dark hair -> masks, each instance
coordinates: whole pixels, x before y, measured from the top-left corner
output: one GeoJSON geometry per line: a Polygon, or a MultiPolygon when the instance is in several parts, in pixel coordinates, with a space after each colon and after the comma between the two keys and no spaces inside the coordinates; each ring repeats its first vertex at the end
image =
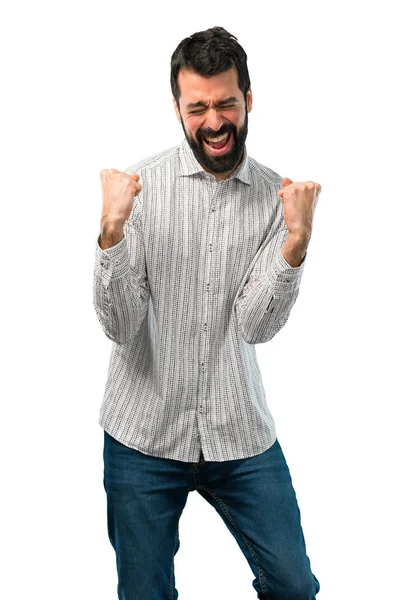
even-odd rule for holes
{"type": "Polygon", "coordinates": [[[179,107],[180,92],[177,79],[180,69],[187,69],[202,76],[212,76],[226,71],[236,66],[238,73],[238,86],[242,92],[245,99],[251,84],[247,66],[247,56],[241,45],[237,42],[237,38],[221,27],[216,26],[207,30],[195,33],[181,41],[173,53],[171,59],[171,71],[170,80],[172,93],[179,107]]]}

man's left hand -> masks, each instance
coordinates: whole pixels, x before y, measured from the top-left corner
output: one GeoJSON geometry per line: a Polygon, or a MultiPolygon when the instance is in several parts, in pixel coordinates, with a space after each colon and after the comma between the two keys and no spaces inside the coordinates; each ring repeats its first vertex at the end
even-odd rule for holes
{"type": "Polygon", "coordinates": [[[283,216],[288,232],[286,240],[281,249],[282,256],[291,267],[299,267],[302,263],[307,252],[307,247],[310,240],[315,208],[317,206],[318,198],[322,188],[319,183],[312,181],[294,183],[289,177],[284,177],[282,181],[282,189],[278,191],[279,198],[283,203],[283,216]]]}
{"type": "Polygon", "coordinates": [[[282,189],[278,191],[278,195],[283,204],[284,220],[286,224],[290,237],[302,240],[307,244],[311,236],[314,213],[322,186],[318,183],[311,181],[294,183],[288,178],[284,178],[282,182],[282,189]]]}

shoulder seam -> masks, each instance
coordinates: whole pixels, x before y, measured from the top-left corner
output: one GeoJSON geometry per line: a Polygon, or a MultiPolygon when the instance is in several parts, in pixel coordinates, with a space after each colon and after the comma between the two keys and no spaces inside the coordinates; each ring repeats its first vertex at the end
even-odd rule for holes
{"type": "Polygon", "coordinates": [[[270,183],[274,185],[279,185],[280,187],[283,177],[281,176],[272,169],[260,163],[253,158],[249,157],[250,162],[252,167],[265,179],[270,183]]]}
{"type": "Polygon", "coordinates": [[[140,170],[147,168],[153,168],[161,165],[165,162],[171,158],[173,158],[175,154],[177,154],[180,145],[176,145],[165,150],[161,152],[154,154],[139,161],[128,167],[124,171],[125,173],[130,174],[136,173],[140,170]]]}

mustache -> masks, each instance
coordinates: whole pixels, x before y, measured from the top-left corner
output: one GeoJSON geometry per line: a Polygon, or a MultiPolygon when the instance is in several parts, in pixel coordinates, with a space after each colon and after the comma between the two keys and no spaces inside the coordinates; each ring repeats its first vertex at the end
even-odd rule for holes
{"type": "Polygon", "coordinates": [[[205,130],[198,132],[198,136],[197,136],[200,140],[204,138],[207,138],[212,139],[231,132],[234,133],[234,128],[223,127],[217,132],[209,130],[205,131],[205,130]]]}

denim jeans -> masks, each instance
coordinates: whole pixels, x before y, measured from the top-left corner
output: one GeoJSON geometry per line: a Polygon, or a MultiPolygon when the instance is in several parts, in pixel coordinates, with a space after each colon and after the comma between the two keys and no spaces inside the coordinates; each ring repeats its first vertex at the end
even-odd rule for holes
{"type": "Polygon", "coordinates": [[[251,457],[220,462],[206,462],[203,457],[197,464],[147,455],[124,445],[104,431],[104,486],[107,498],[107,525],[109,539],[115,551],[118,580],[117,592],[119,600],[177,600],[178,596],[174,573],[174,557],[179,548],[178,524],[190,491],[196,491],[215,508],[238,543],[255,577],[252,584],[260,600],[313,600],[320,589],[319,582],[312,572],[306,549],[296,497],[288,467],[280,445],[277,439],[271,447],[262,453],[251,457]]]}

